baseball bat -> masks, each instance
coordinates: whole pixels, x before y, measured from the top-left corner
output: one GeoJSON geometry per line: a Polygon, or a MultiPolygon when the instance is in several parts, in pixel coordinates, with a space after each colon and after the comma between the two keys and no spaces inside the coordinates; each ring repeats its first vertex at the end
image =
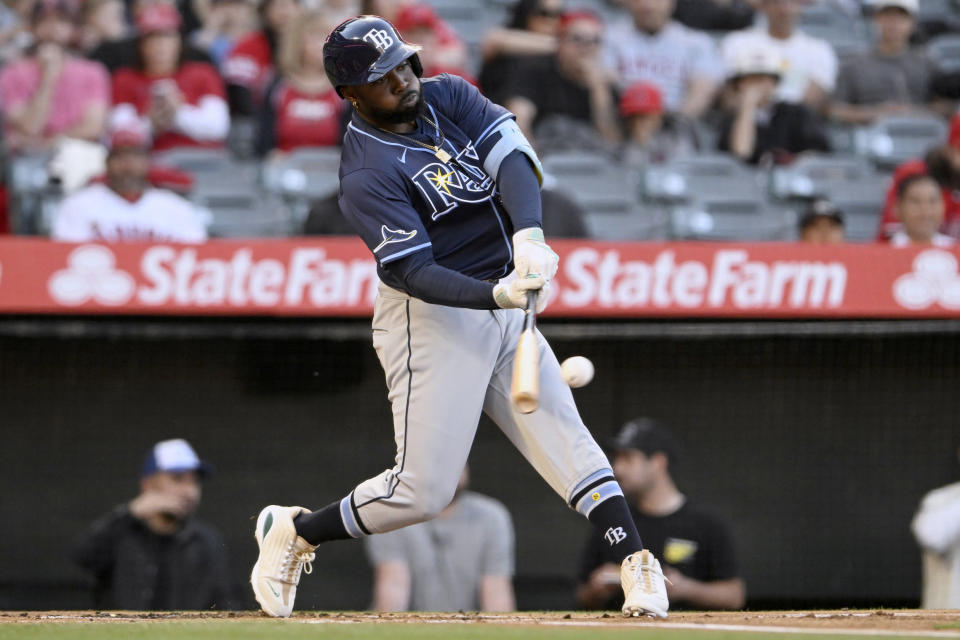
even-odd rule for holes
{"type": "Polygon", "coordinates": [[[539,401],[539,350],[535,332],[536,316],[537,291],[528,291],[527,296],[527,302],[523,324],[523,329],[516,348],[514,363],[511,394],[511,398],[514,405],[521,413],[527,414],[537,410],[539,401]]]}

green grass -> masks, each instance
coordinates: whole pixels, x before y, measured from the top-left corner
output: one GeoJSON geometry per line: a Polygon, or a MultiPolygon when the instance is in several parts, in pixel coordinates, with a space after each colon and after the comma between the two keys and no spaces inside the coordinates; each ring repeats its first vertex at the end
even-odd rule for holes
{"type": "MultiPolygon", "coordinates": [[[[177,621],[146,621],[109,623],[51,622],[12,623],[0,625],[0,639],[4,639],[139,640],[211,640],[215,639],[266,640],[532,640],[546,639],[585,640],[633,638],[675,640],[850,640],[852,636],[836,635],[749,633],[629,627],[612,627],[512,626],[500,624],[446,622],[429,624],[401,623],[307,624],[300,620],[177,621]]],[[[856,636],[857,640],[891,637],[879,633],[875,636],[856,636]]],[[[907,636],[899,636],[897,640],[906,640],[907,636]]]]}

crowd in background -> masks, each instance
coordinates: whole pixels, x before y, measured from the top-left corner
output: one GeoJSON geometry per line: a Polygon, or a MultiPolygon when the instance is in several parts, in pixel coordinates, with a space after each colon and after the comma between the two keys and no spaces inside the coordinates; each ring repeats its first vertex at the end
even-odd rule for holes
{"type": "MultiPolygon", "coordinates": [[[[163,221],[163,211],[189,197],[191,176],[150,163],[151,154],[181,148],[245,150],[268,164],[299,148],[337,147],[351,113],[323,73],[322,48],[325,35],[345,17],[374,12],[393,21],[407,40],[420,44],[425,75],[454,72],[478,86],[489,98],[508,107],[543,158],[558,152],[597,152],[627,166],[641,168],[687,154],[723,152],[752,167],[784,166],[805,152],[831,152],[831,125],[865,126],[887,116],[922,114],[951,123],[947,140],[895,171],[883,210],[877,212],[877,239],[899,246],[916,243],[949,246],[960,236],[960,76],[956,67],[937,65],[924,51],[926,40],[960,28],[960,6],[940,20],[920,20],[921,0],[518,0],[509,8],[507,23],[488,29],[479,43],[469,43],[427,2],[398,0],[6,0],[0,6],[0,109],[7,166],[25,154],[60,155],[83,141],[89,145],[65,167],[61,185],[73,187],[48,228],[54,238],[67,240],[174,239],[205,240],[203,214],[163,221]],[[866,51],[837,51],[830,42],[808,35],[798,26],[801,12],[818,3],[849,14],[872,31],[872,43],[866,51]]],[[[828,202],[812,201],[800,217],[800,239],[826,242],[843,241],[844,211],[828,202]]],[[[572,223],[561,235],[586,235],[585,226],[572,223]]],[[[0,211],[0,232],[11,225],[5,212],[0,211]]],[[[327,201],[327,217],[336,214],[334,203],[327,201]]]]}

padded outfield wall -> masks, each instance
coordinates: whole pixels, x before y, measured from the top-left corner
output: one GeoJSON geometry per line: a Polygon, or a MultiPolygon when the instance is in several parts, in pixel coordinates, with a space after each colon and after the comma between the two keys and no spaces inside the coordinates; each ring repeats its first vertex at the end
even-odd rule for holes
{"type": "MultiPolygon", "coordinates": [[[[543,320],[558,356],[585,354],[598,366],[594,383],[574,393],[588,426],[602,439],[634,415],[654,415],[673,425],[686,446],[675,476],[684,492],[723,511],[735,530],[750,606],[911,605],[920,601],[919,554],[909,531],[909,520],[924,491],[960,478],[956,454],[960,441],[960,322],[955,320],[703,321],[581,321],[543,320]]],[[[133,496],[142,455],[156,439],[185,436],[217,470],[206,488],[200,515],[220,529],[229,548],[242,607],[255,606],[243,584],[256,552],[251,520],[262,505],[274,501],[316,507],[345,494],[355,482],[392,464],[392,431],[382,372],[370,345],[368,320],[223,319],[0,316],[0,472],[5,535],[0,538],[0,609],[88,607],[85,577],[67,559],[70,537],[98,514],[133,496]]],[[[573,578],[588,525],[547,488],[490,422],[482,422],[471,458],[474,488],[497,497],[510,508],[517,529],[518,603],[524,609],[573,608],[573,578]]],[[[370,602],[370,573],[360,544],[347,541],[320,548],[313,575],[303,578],[299,608],[362,609],[370,602]]]]}

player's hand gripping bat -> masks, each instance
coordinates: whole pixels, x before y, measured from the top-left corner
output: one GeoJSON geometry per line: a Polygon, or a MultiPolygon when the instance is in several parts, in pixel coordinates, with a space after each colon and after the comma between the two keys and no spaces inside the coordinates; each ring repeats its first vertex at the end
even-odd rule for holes
{"type": "Polygon", "coordinates": [[[537,410],[539,401],[539,350],[535,331],[537,298],[539,291],[532,290],[527,293],[527,303],[524,316],[523,329],[515,353],[512,383],[511,398],[514,405],[521,413],[527,414],[537,410]]]}

